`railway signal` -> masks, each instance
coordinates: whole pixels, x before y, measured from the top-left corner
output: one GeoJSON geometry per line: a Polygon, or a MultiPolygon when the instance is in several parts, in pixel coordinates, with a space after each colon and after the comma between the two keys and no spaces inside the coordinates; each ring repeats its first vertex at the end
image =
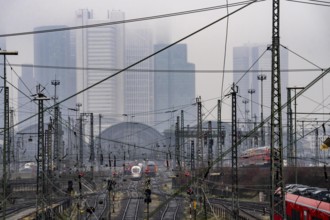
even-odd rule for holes
{"type": "MultiPolygon", "coordinates": [[[[150,204],[152,200],[151,199],[151,189],[147,188],[146,190],[145,188],[145,197],[144,202],[147,203],[147,220],[149,220],[149,202],[150,204]]],[[[148,187],[150,186],[148,185],[147,185],[148,187]]]]}
{"type": "Polygon", "coordinates": [[[187,193],[189,195],[193,195],[194,193],[192,189],[190,188],[188,188],[187,193]]]}
{"type": "Polygon", "coordinates": [[[151,203],[151,190],[150,189],[146,189],[145,191],[145,195],[146,197],[144,201],[146,201],[144,202],[148,204],[151,203]]]}

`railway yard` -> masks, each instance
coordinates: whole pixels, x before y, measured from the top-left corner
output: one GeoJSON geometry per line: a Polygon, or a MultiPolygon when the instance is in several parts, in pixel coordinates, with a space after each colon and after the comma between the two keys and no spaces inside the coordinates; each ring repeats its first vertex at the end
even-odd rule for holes
{"type": "MultiPolygon", "coordinates": [[[[139,179],[132,178],[132,175],[117,171],[117,175],[111,178],[104,173],[94,173],[92,180],[90,173],[79,174],[75,176],[63,176],[58,180],[59,182],[54,181],[44,205],[45,213],[35,208],[36,195],[35,191],[36,187],[35,181],[24,179],[11,182],[11,203],[7,204],[6,219],[35,219],[37,211],[41,219],[43,214],[46,219],[128,219],[162,219],[166,220],[171,219],[203,219],[206,217],[215,219],[226,216],[230,216],[231,205],[231,201],[230,197],[221,199],[210,192],[207,188],[189,184],[189,177],[185,176],[182,180],[174,175],[174,172],[165,167],[159,167],[159,172],[151,177],[145,174],[139,179]],[[193,192],[189,192],[189,189],[199,191],[198,194],[193,192]]],[[[267,219],[265,211],[268,206],[267,202],[263,203],[257,202],[245,202],[241,204],[242,210],[240,215],[242,219],[267,219]]]]}

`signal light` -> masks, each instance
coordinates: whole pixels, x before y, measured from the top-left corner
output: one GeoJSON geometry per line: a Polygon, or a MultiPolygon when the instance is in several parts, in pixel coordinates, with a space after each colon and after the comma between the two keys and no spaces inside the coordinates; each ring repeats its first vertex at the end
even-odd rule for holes
{"type": "Polygon", "coordinates": [[[190,187],[187,191],[187,194],[190,195],[194,194],[192,189],[190,187]]]}

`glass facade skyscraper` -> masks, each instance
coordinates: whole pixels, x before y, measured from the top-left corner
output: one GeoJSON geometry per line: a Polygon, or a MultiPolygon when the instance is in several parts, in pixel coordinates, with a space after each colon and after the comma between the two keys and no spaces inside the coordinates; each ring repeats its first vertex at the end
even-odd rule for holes
{"type": "MultiPolygon", "coordinates": [[[[177,111],[184,110],[185,114],[185,124],[196,124],[196,107],[191,105],[195,103],[195,65],[187,61],[187,44],[178,44],[158,54],[154,57],[155,73],[154,91],[155,95],[155,110],[157,113],[155,116],[158,130],[162,131],[169,128],[168,120],[175,120],[173,119],[168,119],[172,116],[167,113],[177,111]]],[[[157,44],[155,47],[155,52],[168,45],[165,44],[157,44]]]]}
{"type": "MultiPolygon", "coordinates": [[[[124,57],[125,35],[123,24],[96,27],[85,29],[77,30],[76,35],[77,61],[77,66],[83,68],[77,71],[78,79],[78,91],[88,87],[104,79],[124,67],[124,57]]],[[[82,111],[96,114],[102,114],[107,120],[101,123],[105,126],[118,122],[119,114],[123,113],[123,74],[120,74],[115,77],[109,79],[86,91],[78,96],[78,100],[82,105],[82,111]]],[[[77,11],[77,23],[81,25],[89,25],[113,21],[124,20],[124,13],[120,11],[113,11],[109,12],[108,18],[101,20],[93,19],[93,15],[91,11],[85,9],[77,11]]]]}
{"type": "MultiPolygon", "coordinates": [[[[69,31],[60,31],[56,32],[51,32],[34,35],[34,73],[36,84],[41,84],[45,89],[44,94],[50,98],[54,98],[54,85],[52,85],[52,80],[57,80],[61,83],[57,87],[57,102],[61,101],[66,98],[76,93],[76,69],[66,69],[66,67],[75,67],[75,53],[74,42],[73,42],[69,31]]],[[[67,26],[42,26],[34,29],[34,31],[46,30],[53,29],[64,28],[67,26]]],[[[76,102],[76,98],[74,97],[62,104],[68,107],[74,106],[76,102]]],[[[35,90],[31,92],[36,92],[35,90]]]]}

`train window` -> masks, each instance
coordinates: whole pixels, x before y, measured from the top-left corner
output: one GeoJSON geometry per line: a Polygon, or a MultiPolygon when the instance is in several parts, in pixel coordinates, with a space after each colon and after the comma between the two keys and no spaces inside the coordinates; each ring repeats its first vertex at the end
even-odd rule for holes
{"type": "Polygon", "coordinates": [[[292,220],[300,220],[300,212],[297,210],[292,209],[292,220]]]}
{"type": "Polygon", "coordinates": [[[304,213],[304,220],[307,220],[308,214],[308,213],[305,209],[303,215],[304,213]]]}

